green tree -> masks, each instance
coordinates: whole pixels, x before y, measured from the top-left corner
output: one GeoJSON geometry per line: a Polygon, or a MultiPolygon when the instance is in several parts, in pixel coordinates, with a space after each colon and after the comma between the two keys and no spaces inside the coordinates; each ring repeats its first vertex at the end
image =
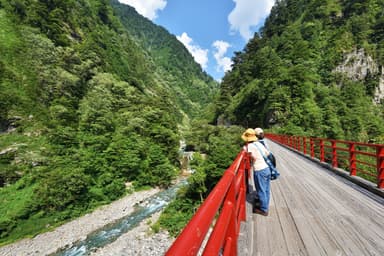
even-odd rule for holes
{"type": "Polygon", "coordinates": [[[36,204],[37,209],[48,212],[63,210],[70,205],[73,205],[77,207],[82,207],[86,206],[87,195],[89,180],[88,182],[89,177],[86,176],[81,169],[80,169],[71,166],[64,169],[56,169],[46,174],[41,181],[39,185],[34,192],[35,195],[33,204],[36,204]]]}

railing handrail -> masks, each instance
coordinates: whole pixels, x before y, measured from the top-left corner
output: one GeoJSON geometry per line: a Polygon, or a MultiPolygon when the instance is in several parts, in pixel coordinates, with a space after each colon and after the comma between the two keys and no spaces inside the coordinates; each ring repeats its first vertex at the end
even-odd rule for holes
{"type": "Polygon", "coordinates": [[[349,174],[352,176],[356,176],[358,172],[376,179],[377,188],[384,189],[384,145],[380,144],[366,143],[342,140],[319,138],[300,136],[282,135],[267,133],[266,137],[274,141],[287,146],[305,154],[313,158],[317,156],[320,161],[329,163],[336,168],[341,166],[347,162],[346,168],[349,169],[349,174]],[[363,151],[362,149],[358,150],[358,147],[372,150],[363,151]],[[370,158],[370,161],[359,159],[357,158],[370,158]],[[374,171],[365,171],[364,168],[367,169],[374,169],[374,171]],[[343,151],[345,155],[348,152],[348,157],[343,156],[343,151]],[[345,147],[340,147],[341,143],[345,147]],[[339,160],[344,160],[344,163],[343,163],[339,160]],[[326,155],[330,155],[329,159],[326,155]]]}
{"type": "Polygon", "coordinates": [[[250,167],[248,154],[242,150],[228,169],[224,173],[222,177],[207,197],[189,222],[165,254],[168,256],[191,255],[197,255],[211,225],[215,221],[215,217],[220,210],[215,226],[210,235],[207,243],[203,251],[203,255],[218,255],[220,251],[225,255],[237,255],[237,240],[240,228],[240,222],[246,219],[245,203],[246,193],[246,179],[247,171],[250,167]]]}

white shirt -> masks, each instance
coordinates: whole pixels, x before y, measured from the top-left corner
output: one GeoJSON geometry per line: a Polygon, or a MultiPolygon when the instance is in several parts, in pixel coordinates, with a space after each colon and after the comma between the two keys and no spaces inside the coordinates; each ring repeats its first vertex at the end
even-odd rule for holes
{"type": "Polygon", "coordinates": [[[265,154],[265,156],[269,155],[269,151],[264,147],[264,145],[259,142],[252,142],[245,146],[245,150],[251,153],[253,164],[253,170],[255,171],[259,171],[269,167],[268,166],[260,152],[258,148],[259,147],[261,151],[265,154]],[[257,146],[254,144],[257,143],[257,146]]]}

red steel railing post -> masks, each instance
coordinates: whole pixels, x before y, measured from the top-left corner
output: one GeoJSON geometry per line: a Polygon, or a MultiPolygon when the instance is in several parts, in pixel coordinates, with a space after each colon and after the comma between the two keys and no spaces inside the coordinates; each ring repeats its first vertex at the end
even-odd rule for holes
{"type": "Polygon", "coordinates": [[[355,144],[353,143],[349,143],[349,161],[350,175],[352,176],[356,176],[356,162],[357,158],[356,157],[355,144]]]}
{"type": "Polygon", "coordinates": [[[242,221],[246,221],[246,201],[245,203],[246,195],[246,188],[245,190],[244,185],[243,183],[243,187],[240,188],[239,197],[237,203],[240,204],[239,216],[239,220],[242,221]]]}
{"type": "Polygon", "coordinates": [[[384,146],[382,145],[380,146],[378,146],[376,150],[377,152],[377,177],[378,177],[377,181],[377,185],[380,189],[384,188],[384,146]]]}
{"type": "Polygon", "coordinates": [[[249,193],[249,181],[251,177],[251,153],[246,153],[243,160],[244,170],[245,188],[246,193],[249,193]]]}
{"type": "Polygon", "coordinates": [[[301,138],[303,137],[299,136],[297,138],[297,149],[300,153],[301,149],[301,144],[300,141],[301,143],[301,138]]]}
{"type": "Polygon", "coordinates": [[[250,175],[251,165],[251,154],[250,152],[246,154],[243,161],[245,162],[243,162],[244,164],[244,168],[246,175],[247,173],[247,178],[248,178],[252,177],[250,176],[251,174],[250,175]]]}
{"type": "Polygon", "coordinates": [[[315,157],[314,146],[314,139],[312,138],[310,138],[310,146],[311,158],[314,158],[315,157]]]}
{"type": "MultiPolygon", "coordinates": [[[[226,239],[230,238],[231,240],[230,255],[238,256],[237,255],[237,233],[238,235],[237,226],[238,220],[236,214],[236,207],[235,207],[230,210],[232,211],[229,226],[227,232],[226,239]]],[[[228,195],[229,198],[227,200],[236,204],[236,193],[235,188],[236,186],[234,185],[235,181],[233,181],[233,184],[230,189],[228,195]]]]}
{"type": "Polygon", "coordinates": [[[297,149],[300,153],[302,150],[302,141],[303,137],[301,136],[299,136],[297,141],[297,145],[298,149],[297,149]]]}
{"type": "Polygon", "coordinates": [[[220,235],[228,229],[228,225],[230,225],[230,220],[233,219],[232,213],[233,215],[234,204],[230,201],[226,201],[223,206],[222,213],[219,217],[216,223],[217,228],[213,230],[205,248],[203,254],[203,256],[213,255],[217,255],[220,250],[226,236],[222,236],[220,235]]]}
{"type": "Polygon", "coordinates": [[[232,255],[236,256],[237,254],[236,223],[237,225],[236,209],[235,205],[236,197],[235,180],[232,180],[229,190],[225,199],[224,198],[225,203],[221,217],[217,220],[216,224],[218,227],[216,230],[216,226],[210,237],[205,248],[202,256],[218,255],[219,252],[224,241],[217,239],[222,233],[226,231],[226,235],[221,237],[225,239],[231,238],[234,243],[232,243],[229,249],[232,255]],[[222,225],[222,223],[226,223],[226,225],[222,225]],[[234,247],[235,245],[235,251],[234,247]]]}
{"type": "Polygon", "coordinates": [[[332,167],[336,167],[335,168],[338,166],[337,157],[336,142],[337,141],[333,140],[331,141],[332,153],[332,167]]]}
{"type": "MultiPolygon", "coordinates": [[[[246,219],[246,207],[245,202],[247,191],[246,185],[248,188],[248,178],[246,175],[246,171],[245,169],[248,164],[247,163],[243,161],[243,165],[240,166],[237,173],[237,177],[235,180],[235,184],[236,190],[235,199],[236,201],[235,210],[237,214],[238,224],[240,224],[240,221],[245,221],[246,219]]],[[[247,159],[247,157],[244,158],[247,159]]]]}
{"type": "Polygon", "coordinates": [[[320,161],[323,162],[325,161],[325,156],[324,147],[324,143],[323,139],[320,139],[320,161]]]}
{"type": "MultiPolygon", "coordinates": [[[[330,141],[331,143],[331,147],[332,154],[331,159],[331,163],[334,168],[339,166],[338,158],[343,159],[343,154],[338,153],[337,151],[347,151],[347,148],[337,148],[337,143],[343,143],[348,146],[349,158],[349,170],[351,176],[357,176],[357,164],[360,163],[364,165],[373,167],[372,163],[368,163],[363,161],[359,161],[357,156],[363,155],[374,156],[375,154],[368,152],[361,152],[358,150],[356,150],[357,145],[367,146],[372,147],[376,147],[376,167],[377,187],[384,190],[384,144],[377,144],[373,145],[369,144],[350,141],[342,141],[318,138],[311,138],[310,136],[308,148],[310,151],[311,158],[319,157],[320,162],[325,162],[328,153],[329,152],[325,150],[330,146],[324,144],[330,141]]],[[[296,150],[300,149],[301,144],[303,148],[304,154],[306,154],[308,138],[302,137],[302,142],[298,136],[289,135],[278,135],[270,134],[270,137],[272,140],[279,141],[283,144],[291,148],[296,150]]],[[[368,173],[368,175],[373,176],[372,173],[368,173]]],[[[327,158],[327,162],[329,159],[327,158]]]]}

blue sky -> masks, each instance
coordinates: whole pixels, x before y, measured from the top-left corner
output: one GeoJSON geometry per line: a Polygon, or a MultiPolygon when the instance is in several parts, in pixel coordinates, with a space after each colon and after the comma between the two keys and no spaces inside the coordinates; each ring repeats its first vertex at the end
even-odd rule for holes
{"type": "Polygon", "coordinates": [[[174,35],[182,42],[205,71],[218,81],[222,78],[226,71],[230,69],[232,56],[235,51],[239,51],[243,49],[247,42],[259,29],[263,24],[265,19],[268,15],[275,0],[118,0],[122,3],[132,6],[142,15],[146,17],[156,24],[161,25],[174,35]]]}

